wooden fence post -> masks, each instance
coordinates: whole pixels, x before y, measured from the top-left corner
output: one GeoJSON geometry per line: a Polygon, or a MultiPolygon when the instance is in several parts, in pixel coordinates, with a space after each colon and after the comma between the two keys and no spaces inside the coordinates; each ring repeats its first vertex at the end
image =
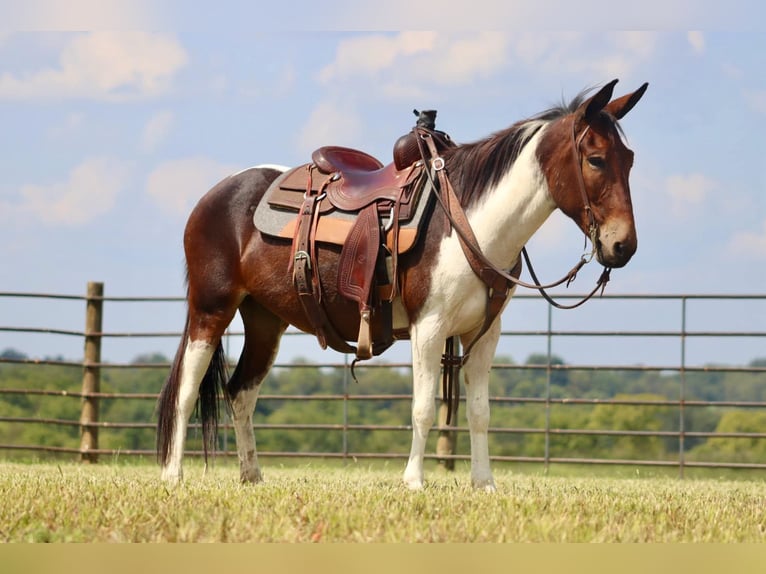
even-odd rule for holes
{"type": "Polygon", "coordinates": [[[82,386],[83,399],[80,419],[81,431],[80,460],[84,463],[95,463],[99,460],[97,453],[91,452],[98,449],[98,428],[90,425],[99,421],[99,397],[90,395],[100,392],[100,370],[101,352],[103,299],[104,285],[99,282],[88,282],[87,287],[84,362],[84,368],[82,386]]]}

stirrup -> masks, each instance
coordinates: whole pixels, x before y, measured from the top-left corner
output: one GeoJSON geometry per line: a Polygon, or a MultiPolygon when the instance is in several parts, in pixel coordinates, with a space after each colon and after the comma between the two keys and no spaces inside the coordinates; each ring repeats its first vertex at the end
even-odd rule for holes
{"type": "Polygon", "coordinates": [[[372,343],[371,338],[370,315],[371,313],[369,309],[364,309],[360,314],[360,325],[356,355],[358,359],[365,360],[372,358],[372,343]]]}

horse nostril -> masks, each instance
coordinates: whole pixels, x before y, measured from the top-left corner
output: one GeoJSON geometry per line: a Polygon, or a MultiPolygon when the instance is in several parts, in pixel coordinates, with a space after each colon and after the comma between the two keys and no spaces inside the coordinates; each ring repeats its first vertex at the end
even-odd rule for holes
{"type": "Polygon", "coordinates": [[[613,248],[615,255],[619,256],[623,256],[625,252],[624,245],[623,243],[618,241],[614,243],[613,248]]]}

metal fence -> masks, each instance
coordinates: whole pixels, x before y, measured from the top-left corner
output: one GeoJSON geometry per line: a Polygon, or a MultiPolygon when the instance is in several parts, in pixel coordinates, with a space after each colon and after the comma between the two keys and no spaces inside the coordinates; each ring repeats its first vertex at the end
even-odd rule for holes
{"type": "MultiPolygon", "coordinates": [[[[687,460],[687,440],[721,438],[764,441],[766,433],[749,430],[694,430],[686,428],[687,414],[691,409],[766,409],[766,400],[702,400],[689,394],[686,381],[693,373],[716,374],[747,373],[761,380],[766,379],[766,360],[746,361],[766,358],[766,295],[711,295],[699,294],[605,295],[586,306],[597,307],[575,316],[561,315],[536,295],[517,294],[509,310],[521,320],[503,322],[515,328],[503,331],[498,349],[500,359],[493,370],[544,372],[545,390],[536,396],[490,397],[493,405],[535,405],[545,411],[544,426],[532,428],[491,427],[491,436],[543,436],[544,448],[540,456],[491,456],[494,461],[544,464],[587,464],[674,467],[682,478],[689,467],[766,470],[766,461],[709,461],[687,460]],[[557,373],[598,373],[616,371],[669,373],[678,377],[677,397],[662,400],[629,398],[590,398],[586,396],[556,396],[552,391],[557,373]],[[559,405],[631,407],[644,406],[665,407],[676,412],[677,427],[671,430],[599,428],[555,428],[549,413],[559,405]],[[551,440],[570,437],[657,437],[677,444],[677,454],[669,459],[554,456],[551,451],[551,440]],[[501,360],[506,348],[541,349],[534,362],[522,364],[501,360]],[[574,362],[557,360],[561,346],[580,360],[574,362]],[[627,343],[633,362],[619,362],[626,355],[618,350],[627,343]],[[533,307],[529,313],[514,310],[525,303],[533,307]]],[[[0,410],[0,422],[12,425],[60,425],[79,428],[80,444],[68,446],[2,443],[0,450],[68,454],[90,463],[107,454],[154,456],[151,444],[139,449],[99,449],[98,429],[153,429],[153,421],[125,423],[104,420],[98,415],[101,400],[155,401],[157,393],[102,392],[100,386],[101,370],[128,368],[168,370],[168,363],[129,363],[101,362],[103,340],[165,338],[177,340],[182,334],[173,330],[111,331],[103,329],[104,306],[183,303],[182,297],[106,297],[101,283],[89,283],[85,295],[0,292],[0,305],[26,300],[54,302],[66,300],[81,302],[85,307],[85,330],[0,325],[0,333],[38,334],[82,340],[84,359],[0,357],[0,364],[55,365],[82,368],[82,389],[77,392],[52,389],[0,388],[0,408],[6,395],[53,396],[82,402],[80,420],[11,416],[0,410]]],[[[410,425],[373,425],[350,419],[348,406],[355,401],[410,401],[410,394],[360,394],[350,384],[350,357],[332,363],[314,362],[309,364],[277,363],[282,370],[315,367],[337,369],[343,379],[342,393],[312,395],[261,394],[259,404],[270,401],[326,401],[342,403],[342,419],[304,424],[255,424],[256,430],[295,430],[342,433],[342,448],[335,452],[289,452],[259,451],[260,456],[345,459],[406,458],[406,453],[354,452],[348,449],[349,432],[411,432],[410,425]]],[[[431,457],[450,463],[471,458],[468,453],[454,453],[446,440],[431,457]]],[[[235,457],[230,425],[225,424],[222,455],[235,457]]],[[[436,429],[442,440],[468,431],[464,426],[448,427],[441,424],[436,429]]],[[[410,362],[372,363],[365,368],[410,369],[410,362]]],[[[227,334],[227,347],[243,335],[233,330],[227,334]]],[[[290,337],[306,337],[307,345],[317,346],[309,335],[288,331],[290,337]]]]}

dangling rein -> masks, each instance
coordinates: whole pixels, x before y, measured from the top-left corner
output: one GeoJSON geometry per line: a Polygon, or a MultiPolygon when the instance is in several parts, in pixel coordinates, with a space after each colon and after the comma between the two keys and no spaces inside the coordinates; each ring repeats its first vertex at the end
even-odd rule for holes
{"type": "MultiPolygon", "coordinates": [[[[466,346],[462,356],[454,354],[459,342],[456,335],[447,339],[442,360],[443,371],[442,384],[443,397],[448,397],[449,402],[445,424],[450,425],[457,412],[459,403],[459,371],[466,362],[475,343],[485,334],[502,310],[509,295],[511,284],[538,290],[548,303],[559,309],[574,309],[585,303],[599,290],[603,291],[610,278],[611,269],[605,267],[592,291],[574,304],[564,305],[554,300],[545,290],[564,284],[568,287],[582,267],[591,261],[596,251],[598,228],[591,209],[581,171],[580,143],[587,132],[587,127],[577,140],[573,131],[574,156],[578,164],[578,182],[585,209],[589,217],[589,235],[593,247],[588,257],[583,255],[575,266],[561,279],[546,285],[540,284],[525,246],[521,251],[534,283],[530,284],[519,279],[521,268],[521,260],[509,271],[498,268],[483,254],[465,213],[444,170],[445,165],[428,133],[421,131],[421,139],[427,144],[431,169],[426,171],[437,199],[452,227],[456,232],[462,249],[471,268],[487,287],[487,308],[484,322],[480,330],[466,346]],[[432,172],[436,172],[438,184],[435,180],[432,172]]],[[[426,155],[420,148],[425,160],[426,155]]]]}

